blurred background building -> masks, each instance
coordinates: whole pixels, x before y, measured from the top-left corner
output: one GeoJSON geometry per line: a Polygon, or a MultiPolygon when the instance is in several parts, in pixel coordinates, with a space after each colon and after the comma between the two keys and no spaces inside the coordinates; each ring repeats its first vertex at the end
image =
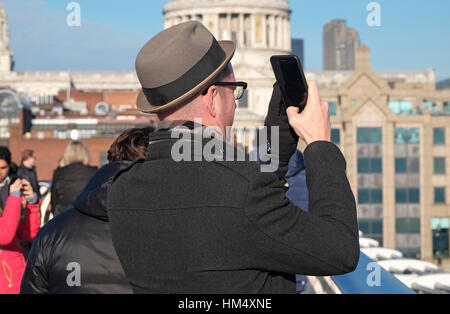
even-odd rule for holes
{"type": "MultiPolygon", "coordinates": [[[[448,82],[442,82],[437,89],[434,69],[426,69],[413,72],[374,72],[371,67],[370,48],[360,44],[356,31],[347,28],[344,20],[334,20],[324,28],[324,71],[305,73],[308,80],[315,80],[319,83],[321,97],[330,104],[333,142],[340,147],[346,157],[349,180],[357,200],[360,229],[365,236],[377,240],[380,246],[398,250],[405,257],[419,258],[435,262],[439,256],[443,259],[443,267],[450,265],[449,252],[450,192],[450,91],[448,82]]],[[[72,139],[82,139],[90,147],[93,164],[99,165],[105,162],[106,153],[115,136],[126,128],[143,126],[156,122],[156,118],[135,111],[135,101],[139,84],[135,73],[29,72],[16,72],[12,70],[12,53],[8,47],[8,30],[5,12],[0,10],[1,37],[0,42],[0,94],[0,141],[10,145],[16,160],[24,149],[34,149],[37,156],[38,174],[42,180],[48,180],[68,142],[72,139]],[[26,122],[26,108],[31,112],[31,122],[26,122]]],[[[247,81],[249,85],[247,96],[239,101],[236,117],[235,132],[244,136],[251,127],[262,126],[275,79],[269,61],[273,54],[289,54],[298,47],[291,39],[289,2],[282,0],[175,0],[167,2],[163,9],[165,28],[191,19],[201,21],[220,39],[234,40],[237,44],[237,51],[233,63],[237,80],[247,81]]]]}
{"type": "Polygon", "coordinates": [[[323,67],[325,71],[346,71],[355,69],[356,51],[359,45],[359,37],[357,31],[352,28],[348,28],[345,20],[340,19],[335,20],[324,26],[323,35],[323,67]]]}
{"type": "Polygon", "coordinates": [[[301,62],[303,68],[306,68],[306,66],[304,58],[304,41],[303,39],[299,39],[293,38],[292,41],[292,54],[297,55],[299,58],[301,62]]]}

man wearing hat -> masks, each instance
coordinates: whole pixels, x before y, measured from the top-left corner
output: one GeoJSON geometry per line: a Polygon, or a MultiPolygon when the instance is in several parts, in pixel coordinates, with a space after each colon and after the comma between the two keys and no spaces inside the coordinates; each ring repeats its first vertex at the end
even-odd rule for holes
{"type": "MultiPolygon", "coordinates": [[[[230,41],[219,41],[199,22],[187,22],[165,30],[154,37],[140,51],[136,61],[136,71],[143,88],[137,106],[143,112],[157,114],[161,121],[157,130],[151,134],[147,157],[117,175],[109,191],[108,208],[114,245],[135,293],[295,293],[295,273],[321,276],[347,273],[353,271],[359,260],[359,242],[355,200],[346,176],[346,162],[339,149],[330,142],[331,133],[327,103],[320,101],[316,82],[310,82],[308,105],[300,115],[296,108],[288,108],[288,117],[279,115],[280,95],[276,84],[265,125],[280,127],[280,166],[276,174],[261,172],[258,163],[245,161],[175,161],[172,148],[180,139],[172,134],[180,126],[193,132],[199,127],[217,129],[225,138],[227,127],[232,125],[236,106],[235,100],[242,96],[247,83],[236,82],[230,61],[237,47],[230,41]],[[308,145],[304,154],[310,199],[308,212],[302,211],[286,199],[284,186],[279,179],[285,175],[285,166],[295,150],[299,135],[308,145]]],[[[195,154],[195,147],[205,147],[213,138],[205,136],[199,140],[192,139],[190,153],[195,154]]]]}

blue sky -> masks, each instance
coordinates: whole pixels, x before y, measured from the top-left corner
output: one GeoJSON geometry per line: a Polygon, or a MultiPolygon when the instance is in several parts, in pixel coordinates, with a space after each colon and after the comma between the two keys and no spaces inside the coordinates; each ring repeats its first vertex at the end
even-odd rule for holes
{"type": "MultiPolygon", "coordinates": [[[[81,7],[81,27],[67,27],[66,18],[69,13],[65,8],[72,0],[0,0],[7,12],[11,34],[10,47],[13,51],[17,70],[59,70],[86,71],[127,71],[133,69],[135,57],[142,45],[163,28],[162,6],[168,1],[164,0],[131,0],[127,1],[95,0],[77,0],[81,7]]],[[[292,12],[291,25],[293,37],[305,39],[305,66],[307,70],[322,70],[322,31],[325,24],[336,18],[346,19],[348,26],[355,28],[359,33],[361,42],[371,47],[373,69],[380,71],[417,71],[432,67],[436,69],[438,79],[450,77],[450,0],[376,0],[381,6],[381,27],[369,27],[365,21],[369,13],[365,7],[372,0],[290,0],[292,12]]]]}

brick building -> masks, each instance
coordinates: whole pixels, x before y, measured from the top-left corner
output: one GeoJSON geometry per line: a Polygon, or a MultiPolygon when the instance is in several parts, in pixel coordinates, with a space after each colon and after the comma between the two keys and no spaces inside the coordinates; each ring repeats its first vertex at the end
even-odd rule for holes
{"type": "MultiPolygon", "coordinates": [[[[97,104],[101,103],[105,103],[109,105],[116,113],[131,111],[137,114],[139,114],[135,108],[136,99],[139,91],[134,90],[122,91],[114,90],[96,91],[70,90],[70,98],[75,101],[80,102],[85,102],[88,110],[89,114],[95,114],[95,108],[97,104]]],[[[61,102],[67,102],[67,92],[63,90],[57,94],[56,99],[61,102]]]]}
{"type": "Polygon", "coordinates": [[[73,139],[78,139],[85,143],[89,150],[91,159],[90,164],[94,166],[99,166],[104,165],[107,161],[107,152],[116,137],[123,131],[130,128],[143,127],[155,125],[155,120],[149,116],[142,116],[118,115],[114,119],[106,118],[99,118],[95,116],[83,116],[76,115],[72,116],[38,117],[33,121],[33,129],[31,133],[23,135],[23,119],[20,115],[20,123],[11,125],[9,128],[10,137],[9,142],[9,147],[13,157],[13,161],[20,165],[20,157],[22,152],[26,149],[32,149],[37,157],[36,164],[38,176],[40,181],[51,181],[54,169],[57,167],[59,161],[67,146],[73,139]]]}

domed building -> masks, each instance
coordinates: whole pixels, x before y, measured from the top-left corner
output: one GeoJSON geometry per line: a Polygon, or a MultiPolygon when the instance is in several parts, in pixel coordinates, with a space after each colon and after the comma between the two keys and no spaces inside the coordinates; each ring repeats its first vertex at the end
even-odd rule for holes
{"type": "Polygon", "coordinates": [[[235,122],[237,128],[242,127],[259,126],[263,124],[275,79],[270,62],[270,56],[280,54],[289,54],[291,50],[290,16],[291,12],[288,1],[282,0],[174,0],[166,3],[163,9],[165,23],[164,27],[168,28],[180,23],[193,20],[203,23],[214,35],[219,40],[233,40],[237,45],[237,50],[232,62],[235,72],[236,80],[249,82],[248,89],[244,98],[239,101],[235,122]]]}

